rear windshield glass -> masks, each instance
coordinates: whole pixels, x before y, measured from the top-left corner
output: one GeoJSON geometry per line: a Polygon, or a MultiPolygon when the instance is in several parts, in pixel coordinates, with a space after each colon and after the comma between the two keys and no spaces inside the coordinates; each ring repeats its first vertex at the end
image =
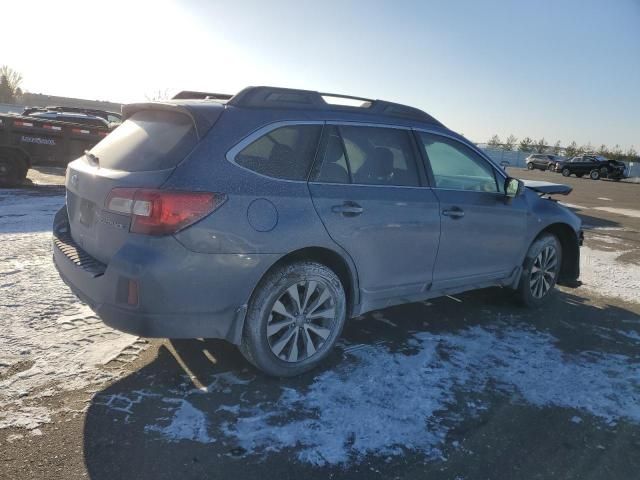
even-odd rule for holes
{"type": "Polygon", "coordinates": [[[153,110],[145,110],[133,114],[99,143],[91,149],[91,153],[98,157],[100,167],[128,171],[138,171],[157,170],[175,167],[180,161],[184,159],[197,143],[197,137],[191,119],[187,116],[179,113],[153,110]]]}

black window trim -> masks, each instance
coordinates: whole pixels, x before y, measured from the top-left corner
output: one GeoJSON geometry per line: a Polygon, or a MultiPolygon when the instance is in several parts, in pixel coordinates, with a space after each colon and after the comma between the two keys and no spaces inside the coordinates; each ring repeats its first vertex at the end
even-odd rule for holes
{"type": "Polygon", "coordinates": [[[258,128],[243,138],[230,149],[226,153],[225,158],[235,166],[250,173],[272,181],[276,181],[294,183],[307,183],[319,152],[321,143],[324,133],[325,121],[317,120],[285,120],[271,123],[258,128]],[[246,147],[261,137],[270,133],[279,128],[289,126],[298,126],[301,125],[318,125],[322,127],[321,130],[319,140],[316,146],[316,151],[310,165],[311,165],[307,178],[300,180],[294,180],[275,177],[263,174],[243,166],[236,162],[236,156],[246,147]]]}
{"type": "Polygon", "coordinates": [[[357,187],[407,188],[415,189],[418,188],[430,188],[431,183],[427,174],[420,150],[413,134],[413,127],[381,123],[330,120],[323,123],[327,126],[336,126],[344,149],[345,159],[347,155],[346,149],[339,126],[369,127],[393,129],[406,131],[410,142],[418,175],[419,185],[415,186],[399,185],[369,184],[353,183],[350,167],[348,166],[350,179],[352,183],[349,184],[319,181],[314,178],[318,174],[320,166],[324,159],[324,154],[326,147],[326,133],[328,129],[324,129],[322,138],[320,142],[321,147],[318,149],[314,163],[310,171],[309,183],[321,185],[347,185],[357,187]]]}
{"type": "Polygon", "coordinates": [[[420,133],[424,133],[447,138],[468,148],[475,153],[488,164],[493,171],[496,184],[498,188],[498,192],[476,192],[471,190],[437,187],[431,165],[426,152],[424,148],[420,148],[420,152],[433,189],[440,190],[481,193],[492,195],[504,195],[504,192],[500,191],[500,185],[497,183],[502,180],[502,188],[504,188],[504,182],[508,177],[502,168],[498,168],[496,164],[476,146],[468,142],[462,141],[457,137],[441,132],[433,130],[420,128],[421,129],[414,129],[415,140],[420,146],[420,133]]]}

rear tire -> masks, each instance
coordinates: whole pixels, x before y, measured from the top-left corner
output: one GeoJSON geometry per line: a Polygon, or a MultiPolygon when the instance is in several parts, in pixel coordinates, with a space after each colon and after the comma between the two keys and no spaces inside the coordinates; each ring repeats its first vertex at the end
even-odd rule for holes
{"type": "Polygon", "coordinates": [[[571,174],[570,170],[567,168],[563,168],[562,171],[562,175],[565,177],[569,177],[571,174]]]}
{"type": "Polygon", "coordinates": [[[301,374],[314,368],[326,358],[342,331],[346,318],[346,299],[344,289],[338,276],[326,266],[312,261],[304,261],[285,265],[270,272],[260,281],[249,303],[240,350],[247,360],[268,375],[279,377],[289,377],[301,374]]]}
{"type": "Polygon", "coordinates": [[[561,244],[554,234],[545,233],[534,241],[526,255],[518,288],[518,295],[521,302],[527,307],[534,308],[542,306],[554,292],[554,288],[556,284],[560,269],[562,258],[561,244]]]}
{"type": "Polygon", "coordinates": [[[589,175],[592,180],[599,180],[600,178],[600,174],[599,170],[595,169],[591,171],[589,175]]]}

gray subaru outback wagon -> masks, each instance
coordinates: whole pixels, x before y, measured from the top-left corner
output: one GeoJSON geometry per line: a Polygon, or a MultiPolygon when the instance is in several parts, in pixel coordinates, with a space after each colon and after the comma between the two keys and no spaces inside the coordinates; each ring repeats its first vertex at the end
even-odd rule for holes
{"type": "Polygon", "coordinates": [[[79,298],[91,306],[109,326],[141,336],[179,338],[223,338],[239,346],[246,359],[269,375],[292,376],[316,366],[333,347],[347,318],[389,306],[491,286],[513,288],[526,305],[537,306],[547,299],[557,284],[573,284],[578,278],[582,223],[574,214],[545,195],[569,192],[569,187],[538,182],[530,185],[509,177],[474,145],[419,109],[390,102],[274,87],[248,87],[234,96],[185,92],[172,101],[132,104],[124,107],[124,123],[83,156],[67,166],[66,204],[54,218],[54,260],[61,276],[79,298]]]}

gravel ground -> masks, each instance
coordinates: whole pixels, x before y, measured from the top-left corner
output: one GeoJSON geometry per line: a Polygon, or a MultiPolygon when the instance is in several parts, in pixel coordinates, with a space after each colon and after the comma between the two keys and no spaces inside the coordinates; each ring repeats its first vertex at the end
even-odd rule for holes
{"type": "Polygon", "coordinates": [[[338,347],[324,368],[293,380],[268,379],[249,366],[232,346],[214,340],[146,341],[108,329],[67,291],[52,267],[49,230],[53,214],[64,203],[60,170],[42,169],[30,172],[31,185],[19,190],[0,190],[0,392],[0,478],[229,478],[293,477],[324,478],[636,478],[640,464],[640,185],[566,178],[549,172],[510,171],[511,175],[572,184],[574,193],[559,198],[583,218],[586,230],[581,288],[560,290],[549,304],[537,311],[522,309],[505,290],[492,289],[374,312],[349,322],[338,347]]]}

